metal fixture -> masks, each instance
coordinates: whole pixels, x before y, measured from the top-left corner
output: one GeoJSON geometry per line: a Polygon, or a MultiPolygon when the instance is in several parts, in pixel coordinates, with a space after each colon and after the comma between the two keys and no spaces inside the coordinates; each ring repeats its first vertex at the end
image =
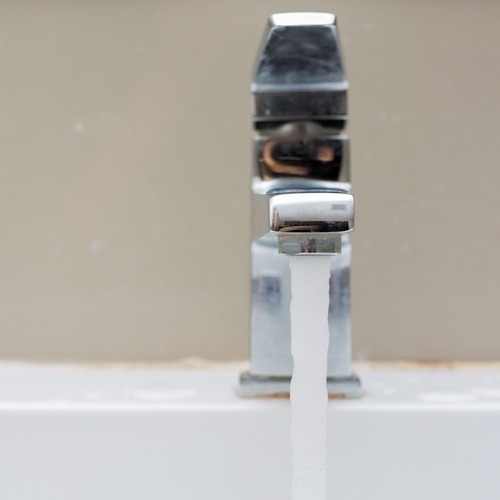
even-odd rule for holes
{"type": "Polygon", "coordinates": [[[254,101],[254,147],[252,275],[251,352],[251,370],[240,377],[240,394],[244,396],[288,394],[293,367],[290,345],[290,282],[289,255],[333,255],[330,282],[330,345],[328,355],[328,389],[331,396],[357,397],[361,395],[361,382],[351,371],[351,327],[349,278],[351,254],[349,232],[353,229],[354,201],[351,191],[348,154],[349,138],[341,133],[347,122],[347,84],[342,64],[335,15],[321,13],[284,13],[271,16],[258,59],[252,86],[254,101]]]}

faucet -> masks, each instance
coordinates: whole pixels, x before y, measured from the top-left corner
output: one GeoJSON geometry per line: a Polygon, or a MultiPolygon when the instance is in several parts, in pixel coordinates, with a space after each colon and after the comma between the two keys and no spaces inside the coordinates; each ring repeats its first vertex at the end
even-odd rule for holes
{"type": "Polygon", "coordinates": [[[239,391],[242,396],[280,395],[289,393],[293,364],[291,352],[290,317],[291,281],[288,255],[332,255],[328,319],[330,334],[327,383],[329,396],[359,397],[362,392],[360,380],[351,370],[351,333],[350,288],[351,245],[349,236],[354,220],[354,200],[351,190],[349,167],[349,138],[342,133],[347,121],[347,83],[342,64],[335,15],[323,13],[279,13],[270,17],[258,58],[252,85],[254,101],[254,161],[252,221],[252,293],[250,371],[241,374],[239,391]]]}

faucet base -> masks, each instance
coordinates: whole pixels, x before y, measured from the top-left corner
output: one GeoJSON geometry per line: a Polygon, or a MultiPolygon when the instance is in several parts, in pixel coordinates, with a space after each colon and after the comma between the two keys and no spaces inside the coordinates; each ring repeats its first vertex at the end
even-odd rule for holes
{"type": "MultiPolygon", "coordinates": [[[[240,376],[240,382],[238,392],[241,397],[289,396],[290,392],[290,385],[291,377],[280,377],[262,376],[254,375],[249,372],[243,372],[240,376]]],[[[349,376],[343,377],[327,377],[327,384],[328,394],[330,398],[358,398],[363,395],[363,391],[359,377],[355,373],[349,376]]]]}

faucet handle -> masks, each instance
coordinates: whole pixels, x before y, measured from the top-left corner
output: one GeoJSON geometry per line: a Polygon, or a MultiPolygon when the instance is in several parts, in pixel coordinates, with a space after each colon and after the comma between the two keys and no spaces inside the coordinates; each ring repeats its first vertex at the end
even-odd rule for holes
{"type": "Polygon", "coordinates": [[[274,14],[270,18],[267,31],[265,35],[252,84],[255,105],[254,120],[256,129],[273,128],[278,124],[291,121],[304,120],[314,121],[328,128],[339,130],[344,128],[347,117],[347,92],[348,86],[342,63],[336,24],[334,15],[322,13],[295,12],[291,13],[274,14]]]}
{"type": "Polygon", "coordinates": [[[354,199],[351,194],[340,191],[305,192],[281,193],[273,195],[270,200],[270,227],[272,232],[277,233],[279,252],[287,255],[312,254],[328,254],[333,255],[341,253],[341,235],[353,230],[354,220],[354,199]]]}

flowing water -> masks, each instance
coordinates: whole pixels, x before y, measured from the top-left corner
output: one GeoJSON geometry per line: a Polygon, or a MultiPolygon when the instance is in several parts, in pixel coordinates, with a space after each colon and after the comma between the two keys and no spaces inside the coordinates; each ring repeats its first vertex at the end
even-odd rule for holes
{"type": "Polygon", "coordinates": [[[331,256],[291,256],[290,261],[292,294],[291,303],[291,335],[294,364],[290,395],[292,414],[291,434],[293,478],[292,500],[326,500],[327,469],[326,464],[327,411],[328,397],[326,381],[327,373],[327,358],[329,338],[328,316],[329,296],[329,287],[331,256]]]}

